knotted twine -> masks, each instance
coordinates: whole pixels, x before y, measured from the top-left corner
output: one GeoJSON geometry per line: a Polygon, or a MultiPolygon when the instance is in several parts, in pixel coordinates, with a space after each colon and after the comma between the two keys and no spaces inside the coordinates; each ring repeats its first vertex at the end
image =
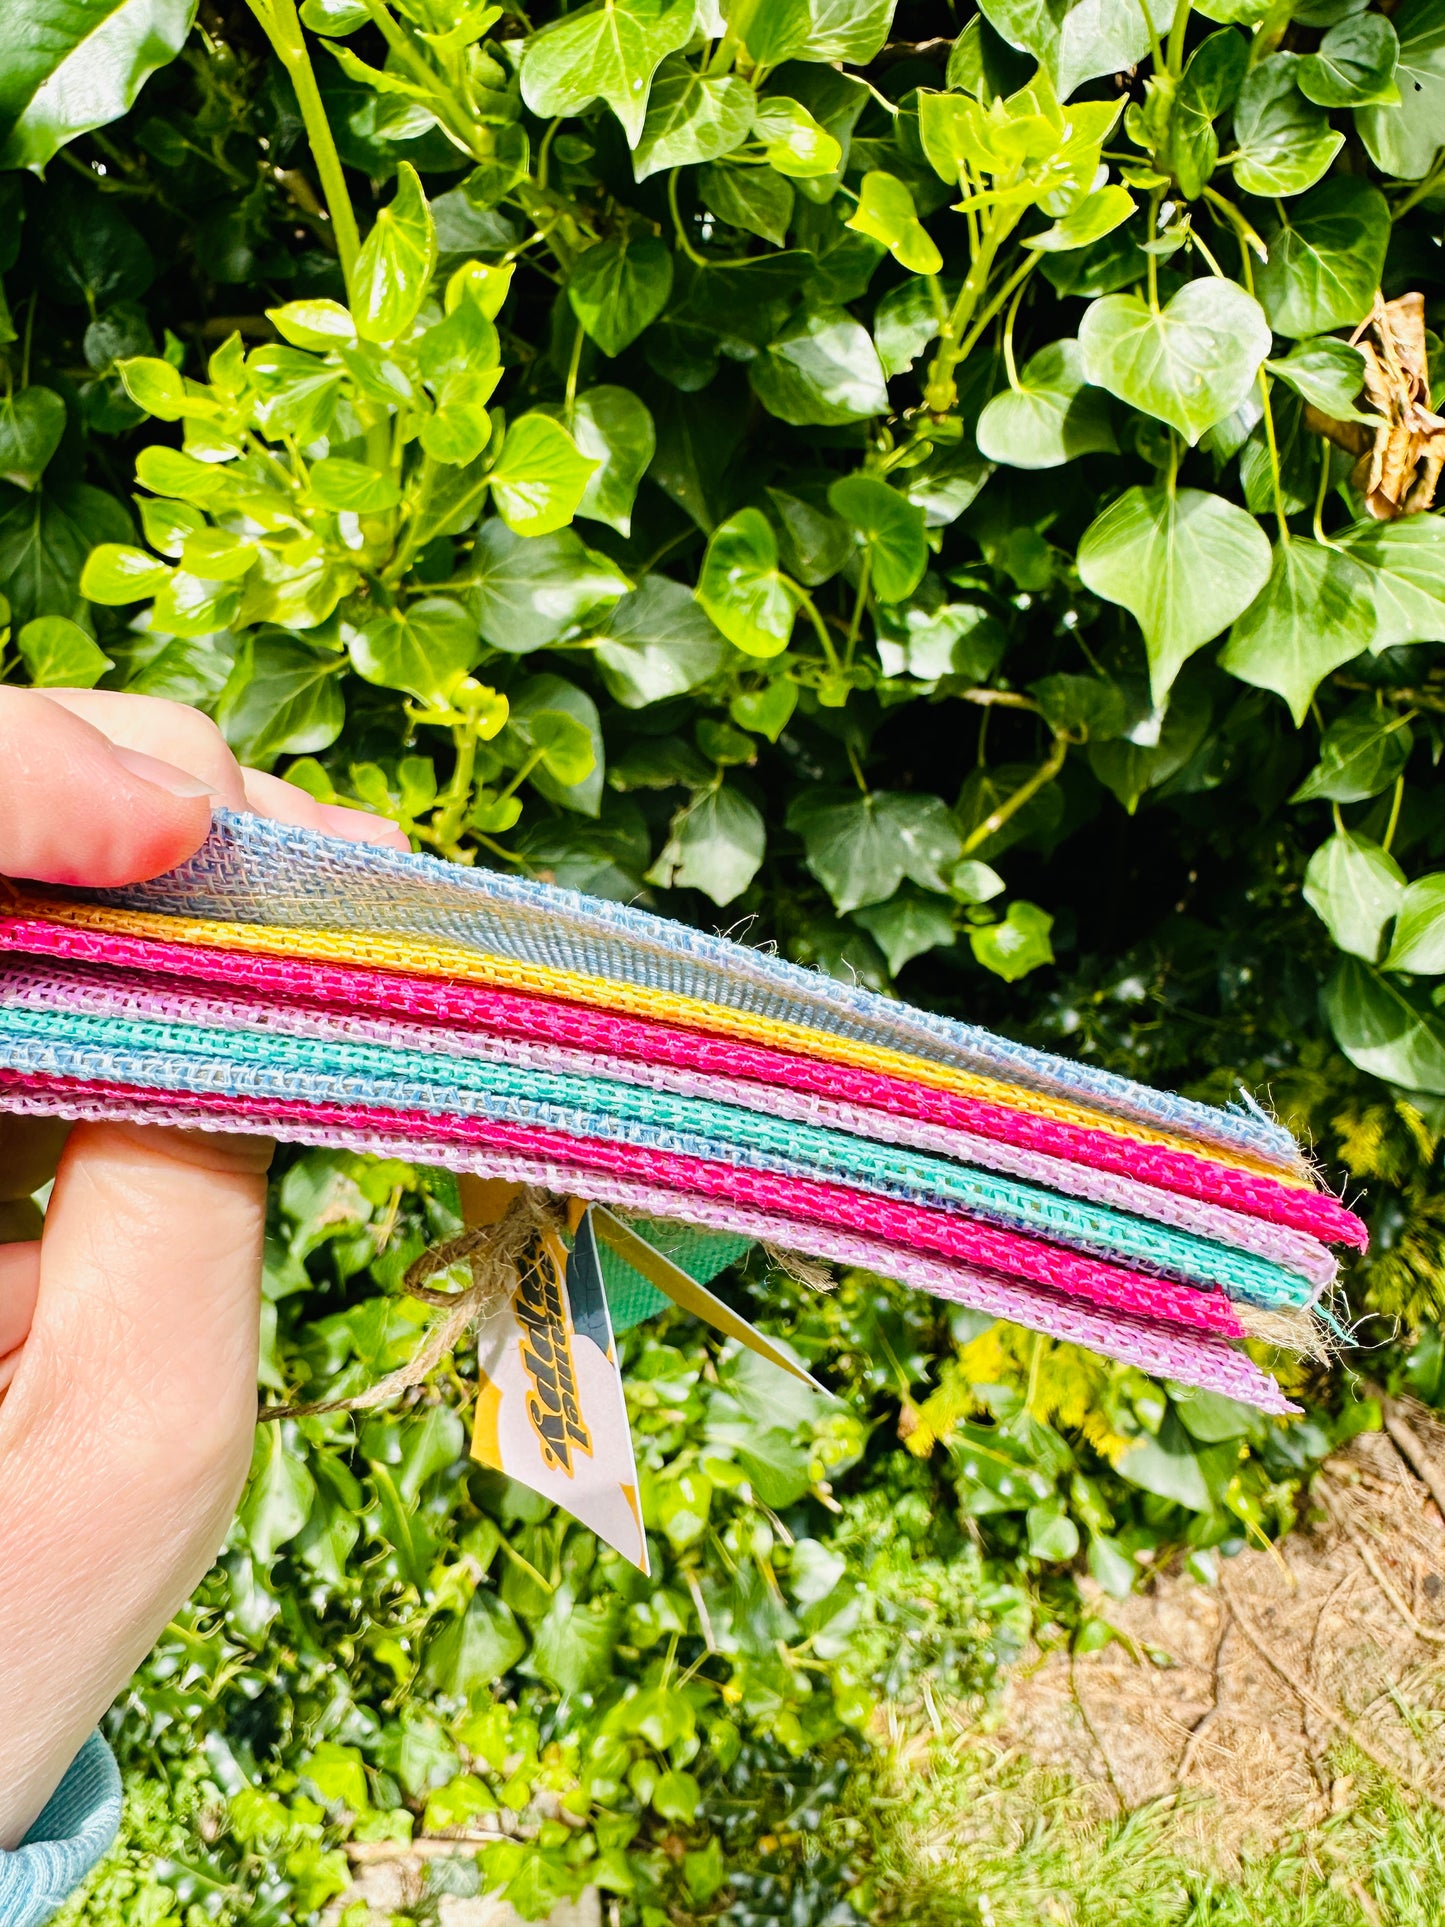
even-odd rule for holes
{"type": "Polygon", "coordinates": [[[352,1397],[262,1408],[258,1416],[262,1423],[374,1408],[423,1383],[439,1363],[455,1348],[470,1327],[478,1323],[516,1289],[522,1255],[543,1232],[559,1230],[563,1220],[560,1204],[535,1187],[523,1187],[497,1223],[473,1227],[424,1251],[406,1271],[402,1288],[408,1296],[444,1309],[406,1363],[352,1397]],[[467,1264],[473,1282],[459,1292],[433,1288],[426,1281],[462,1262],[467,1264]]]}

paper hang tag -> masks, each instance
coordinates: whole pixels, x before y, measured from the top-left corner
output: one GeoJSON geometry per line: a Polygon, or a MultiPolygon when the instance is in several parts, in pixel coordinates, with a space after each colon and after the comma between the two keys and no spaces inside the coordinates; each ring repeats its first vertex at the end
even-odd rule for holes
{"type": "Polygon", "coordinates": [[[540,1231],[524,1250],[515,1287],[480,1324],[477,1333],[479,1382],[471,1453],[475,1460],[534,1489],[570,1513],[642,1571],[650,1571],[640,1507],[635,1456],[592,1227],[583,1218],[571,1253],[555,1230],[540,1231]]]}
{"type": "Polygon", "coordinates": [[[614,1252],[676,1304],[826,1396],[834,1396],[778,1344],[760,1332],[683,1269],[605,1207],[592,1204],[583,1220],[614,1252]]]}

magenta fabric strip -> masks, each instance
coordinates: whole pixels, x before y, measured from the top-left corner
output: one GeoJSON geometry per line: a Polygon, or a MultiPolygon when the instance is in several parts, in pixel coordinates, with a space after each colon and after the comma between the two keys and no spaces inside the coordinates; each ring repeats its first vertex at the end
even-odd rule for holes
{"type": "Polygon", "coordinates": [[[252,988],[234,988],[224,994],[182,987],[153,973],[124,976],[88,965],[0,969],[0,999],[26,1007],[197,1024],[213,1028],[279,1031],[325,1039],[336,1035],[371,1044],[493,1059],[581,1076],[597,1076],[763,1111],[772,1116],[826,1127],[950,1157],[966,1165],[998,1170],[1269,1258],[1297,1271],[1321,1291],[1334,1284],[1339,1269],[1329,1250],[1304,1233],[1013,1145],[780,1086],[768,1087],[664,1064],[614,1058],[601,1067],[594,1053],[437,1023],[429,1024],[279,1000],[252,988]]]}
{"type": "MultiPolygon", "coordinates": [[[[486,1150],[572,1165],[775,1211],[796,1221],[834,1227],[963,1260],[1147,1318],[1154,1317],[1236,1338],[1246,1334],[1237,1312],[1221,1291],[1175,1284],[1009,1230],[914,1204],[854,1191],[842,1184],[762,1171],[641,1146],[588,1139],[494,1119],[434,1115],[369,1106],[296,1103],[241,1097],[225,1100],[168,1092],[165,1099],[181,1111],[199,1104],[239,1117],[252,1110],[281,1121],[284,1135],[292,1123],[312,1120],[344,1131],[390,1132],[419,1142],[468,1144],[486,1150]]],[[[138,1096],[132,1087],[58,1078],[34,1083],[71,1088],[77,1096],[120,1094],[128,1103],[138,1096]]],[[[21,1073],[0,1072],[0,1090],[8,1094],[28,1081],[21,1073]]]]}
{"type": "MultiPolygon", "coordinates": [[[[1365,1227],[1337,1199],[1183,1152],[1119,1137],[887,1076],[764,1046],[741,1044],[688,1029],[473,984],[443,983],[396,973],[81,931],[39,917],[0,917],[0,949],[73,958],[258,989],[262,993],[394,1013],[412,1020],[447,1022],[511,1037],[588,1050],[612,1060],[661,1064],[815,1095],[1021,1147],[1072,1164],[1229,1208],[1327,1241],[1365,1247],[1365,1227]]],[[[1140,1204],[1140,1215],[1160,1214],[1140,1204]]]]}
{"type": "Polygon", "coordinates": [[[355,1123],[344,1126],[255,1106],[79,1085],[63,1079],[26,1078],[0,1072],[8,1107],[25,1112],[81,1118],[183,1124],[288,1136],[298,1142],[344,1148],[535,1184],[561,1195],[578,1195],[655,1217],[708,1225],[848,1265],[860,1266],[1053,1337],[1111,1355],[1156,1375],[1216,1391],[1279,1415],[1296,1411],[1271,1378],[1224,1338],[1055,1295],[1046,1288],[894,1244],[758,1210],[715,1195],[690,1194],[593,1171],[580,1165],[448,1144],[355,1123]]]}

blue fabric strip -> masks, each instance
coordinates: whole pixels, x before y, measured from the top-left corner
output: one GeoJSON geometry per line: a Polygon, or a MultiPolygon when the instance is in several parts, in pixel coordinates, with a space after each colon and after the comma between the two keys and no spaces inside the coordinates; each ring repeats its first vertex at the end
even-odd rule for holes
{"type": "Polygon", "coordinates": [[[1223,1110],[1148,1088],[1102,1069],[1064,1059],[798,966],[772,955],[637,909],[518,877],[325,837],[254,816],[217,812],[211,837],[193,859],[159,878],[121,890],[93,892],[96,899],[161,913],[296,928],[319,928],[429,938],[516,960],[646,986],[867,1041],[1073,1099],[1111,1113],[1299,1168],[1299,1151],[1288,1131],[1246,1108],[1223,1110]]]}

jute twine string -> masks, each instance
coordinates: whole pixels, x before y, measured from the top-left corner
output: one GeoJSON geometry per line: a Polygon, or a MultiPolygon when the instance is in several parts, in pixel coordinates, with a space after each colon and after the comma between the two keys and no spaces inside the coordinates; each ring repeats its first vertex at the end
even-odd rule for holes
{"type": "Polygon", "coordinates": [[[499,1223],[471,1228],[426,1250],[407,1270],[402,1285],[407,1295],[444,1310],[445,1315],[434,1322],[407,1362],[353,1397],[263,1408],[258,1415],[261,1423],[376,1408],[420,1384],[456,1346],[470,1326],[478,1322],[515,1288],[522,1254],[540,1233],[560,1227],[560,1208],[543,1191],[527,1186],[510,1205],[499,1223]],[[458,1292],[432,1288],[426,1281],[463,1261],[469,1266],[472,1283],[458,1292]]]}

